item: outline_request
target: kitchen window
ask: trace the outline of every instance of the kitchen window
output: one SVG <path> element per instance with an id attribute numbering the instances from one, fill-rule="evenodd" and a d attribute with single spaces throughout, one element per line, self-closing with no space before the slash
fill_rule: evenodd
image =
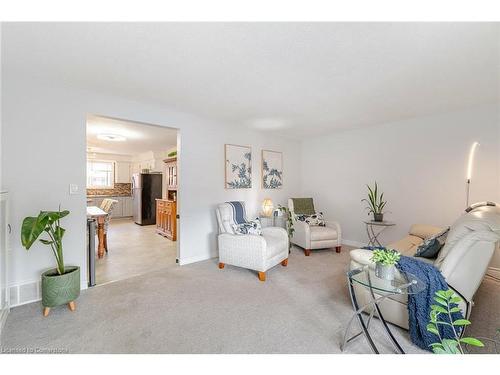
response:
<path id="1" fill-rule="evenodd" d="M 114 161 L 107 161 L 87 160 L 87 188 L 102 189 L 110 189 L 114 188 Z"/>

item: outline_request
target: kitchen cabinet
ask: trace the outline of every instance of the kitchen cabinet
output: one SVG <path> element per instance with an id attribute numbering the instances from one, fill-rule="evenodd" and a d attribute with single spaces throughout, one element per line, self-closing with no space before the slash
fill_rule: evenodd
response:
<path id="1" fill-rule="evenodd" d="M 176 202 L 171 200 L 163 199 L 156 199 L 156 229 L 157 233 L 173 241 L 176 241 L 177 213 L 176 215 Z"/>
<path id="2" fill-rule="evenodd" d="M 171 159 L 166 159 L 164 160 L 166 167 L 166 175 L 167 189 L 170 190 L 177 190 L 177 159 L 175 158 L 169 158 Z"/>
<path id="3" fill-rule="evenodd" d="M 133 208 L 132 201 L 133 203 L 132 197 L 122 197 L 122 213 L 123 217 L 132 217 L 133 215 Z"/>
<path id="4" fill-rule="evenodd" d="M 122 162 L 120 161 L 115 163 L 115 183 L 131 183 L 131 163 L 129 162 Z"/>
<path id="5" fill-rule="evenodd" d="M 96 206 L 100 207 L 103 200 L 107 198 L 116 200 L 118 201 L 113 210 L 111 217 L 112 218 L 132 217 L 133 215 L 132 196 L 115 196 L 103 197 L 90 196 L 86 197 L 92 201 L 87 203 L 87 206 Z"/>

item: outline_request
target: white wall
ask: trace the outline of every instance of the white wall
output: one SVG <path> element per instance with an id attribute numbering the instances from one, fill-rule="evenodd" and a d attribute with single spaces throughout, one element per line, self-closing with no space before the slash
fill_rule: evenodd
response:
<path id="1" fill-rule="evenodd" d="M 85 250 L 85 231 L 86 114 L 95 114 L 172 127 L 180 128 L 182 148 L 180 158 L 180 262 L 186 263 L 216 256 L 216 230 L 215 208 L 218 203 L 230 200 L 243 200 L 247 202 L 250 215 L 256 215 L 261 201 L 268 195 L 278 203 L 285 203 L 287 198 L 299 192 L 299 174 L 300 148 L 298 142 L 282 139 L 251 131 L 243 131 L 220 125 L 190 115 L 172 111 L 168 109 L 95 93 L 64 88 L 56 88 L 16 76 L 10 72 L 3 71 L 3 118 L 4 126 L 2 156 L 4 184 L 11 192 L 12 249 L 10 269 L 11 283 L 29 282 L 37 279 L 43 270 L 53 265 L 50 251 L 42 246 L 35 246 L 28 252 L 20 246 L 20 226 L 24 216 L 35 215 L 40 209 L 56 209 L 59 204 L 72 212 L 62 223 L 67 230 L 64 241 L 66 262 L 86 268 Z M 224 190 L 224 147 L 225 143 L 252 145 L 253 150 L 254 188 L 247 190 Z M 259 179 L 260 171 L 259 165 L 261 148 L 283 150 L 286 169 L 285 189 L 269 193 L 260 189 Z M 68 186 L 71 182 L 81 186 L 80 195 L 69 195 Z"/>
<path id="2" fill-rule="evenodd" d="M 116 154 L 106 153 L 100 153 L 88 152 L 86 157 L 90 160 L 96 160 L 113 161 L 130 162 L 133 160 L 133 156 L 131 155 Z"/>
<path id="3" fill-rule="evenodd" d="M 449 225 L 462 213 L 465 206 L 465 182 L 466 164 L 469 148 L 474 140 L 482 143 L 477 152 L 471 191 L 471 201 L 490 200 L 500 202 L 498 109 L 492 107 L 485 107 L 452 113 L 423 117 L 357 130 L 343 132 L 304 141 L 302 145 L 302 190 L 305 196 L 313 196 L 319 209 L 323 210 L 327 217 L 338 219 L 342 226 L 344 239 L 365 244 L 367 239 L 363 222 L 366 218 L 365 205 L 359 201 L 366 196 L 365 184 L 377 181 L 385 193 L 387 201 L 387 219 L 397 222 L 397 226 L 387 230 L 383 240 L 389 242 L 401 238 L 413 223 L 426 223 L 442 226 Z"/>

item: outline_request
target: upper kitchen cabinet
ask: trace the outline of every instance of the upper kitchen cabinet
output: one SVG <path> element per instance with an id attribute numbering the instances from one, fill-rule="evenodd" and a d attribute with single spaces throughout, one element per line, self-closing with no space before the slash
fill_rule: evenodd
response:
<path id="1" fill-rule="evenodd" d="M 118 161 L 115 166 L 115 183 L 131 183 L 131 164 L 130 162 L 126 162 Z"/>
<path id="2" fill-rule="evenodd" d="M 170 190 L 177 190 L 177 158 L 170 158 L 164 160 L 166 167 L 166 177 L 167 189 Z"/>

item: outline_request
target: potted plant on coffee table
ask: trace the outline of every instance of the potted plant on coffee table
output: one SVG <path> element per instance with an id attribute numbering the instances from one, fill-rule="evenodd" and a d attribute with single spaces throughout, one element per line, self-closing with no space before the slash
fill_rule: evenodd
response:
<path id="1" fill-rule="evenodd" d="M 376 222 L 383 222 L 383 210 L 387 202 L 383 200 L 384 193 L 382 192 L 379 196 L 379 191 L 378 186 L 376 181 L 373 188 L 367 185 L 368 191 L 368 199 L 362 199 L 361 201 L 367 203 L 369 205 L 365 208 L 368 210 L 368 215 L 373 214 L 373 220 Z"/>
<path id="2" fill-rule="evenodd" d="M 43 313 L 44 317 L 48 315 L 51 307 L 67 304 L 72 312 L 75 310 L 75 301 L 80 293 L 80 268 L 76 266 L 65 266 L 64 262 L 62 241 L 65 231 L 60 224 L 60 219 L 68 215 L 70 211 L 62 211 L 41 211 L 37 217 L 26 217 L 23 221 L 21 231 L 21 243 L 28 251 L 38 238 L 45 245 L 50 246 L 56 262 L 56 268 L 49 270 L 41 274 L 42 304 L 44 308 Z M 42 234 L 46 234 L 46 238 L 39 238 Z"/>
<path id="3" fill-rule="evenodd" d="M 375 272 L 376 276 L 382 279 L 390 280 L 394 280 L 395 275 L 396 265 L 400 259 L 400 253 L 395 250 L 383 248 L 374 250 L 373 249 L 373 254 L 370 260 L 376 263 Z"/>

